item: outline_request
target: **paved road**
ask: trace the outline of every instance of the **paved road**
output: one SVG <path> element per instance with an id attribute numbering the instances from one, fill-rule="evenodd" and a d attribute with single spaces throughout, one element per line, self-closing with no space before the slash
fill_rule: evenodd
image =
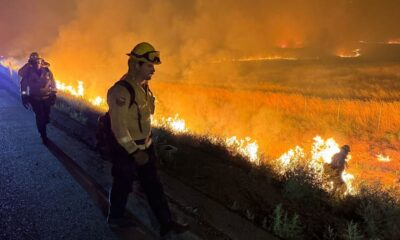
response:
<path id="1" fill-rule="evenodd" d="M 4 79 L 0 78 L 0 240 L 37 239 L 117 239 L 106 223 L 100 211 L 94 204 L 87 193 L 81 188 L 58 161 L 41 142 L 35 126 L 33 113 L 25 110 L 21 105 L 18 100 L 10 95 Z"/>

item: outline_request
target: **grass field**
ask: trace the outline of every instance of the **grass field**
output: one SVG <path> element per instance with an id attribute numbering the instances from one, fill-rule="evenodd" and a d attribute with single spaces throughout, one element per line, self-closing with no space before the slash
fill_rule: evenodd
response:
<path id="1" fill-rule="evenodd" d="M 215 81 L 204 81 L 200 84 L 194 80 L 181 83 L 152 81 L 153 91 L 158 98 L 157 117 L 170 116 L 178 113 L 180 117 L 185 120 L 187 128 L 195 134 L 224 137 L 237 136 L 241 138 L 248 136 L 257 141 L 264 159 L 275 159 L 297 145 L 309 150 L 312 144 L 312 139 L 317 135 L 327 138 L 333 137 L 339 145 L 350 144 L 352 158 L 349 164 L 349 172 L 355 175 L 357 182 L 365 181 L 372 183 L 377 181 L 388 187 L 399 186 L 400 158 L 400 64 L 392 63 L 358 62 L 347 60 L 343 62 L 332 62 L 318 63 L 314 62 L 258 63 L 237 65 L 235 74 L 238 78 L 243 77 L 245 81 L 223 81 L 223 75 L 229 70 L 221 65 L 220 72 L 212 69 Z M 380 154 L 390 158 L 390 162 L 380 162 L 376 156 Z M 192 79 L 197 74 L 192 73 Z"/>

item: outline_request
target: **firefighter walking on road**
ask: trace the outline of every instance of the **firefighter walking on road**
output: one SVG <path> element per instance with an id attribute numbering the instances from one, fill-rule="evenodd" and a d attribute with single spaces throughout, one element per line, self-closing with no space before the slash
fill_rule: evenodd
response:
<path id="1" fill-rule="evenodd" d="M 43 60 L 37 52 L 33 52 L 30 56 L 28 62 L 17 72 L 21 78 L 21 93 L 22 103 L 25 108 L 31 107 L 35 114 L 36 118 L 36 123 L 38 131 L 40 134 L 43 144 L 47 144 L 48 142 L 46 127 L 50 120 L 50 108 L 55 102 L 57 89 L 53 75 L 49 68 L 49 64 Z"/>
<path id="2" fill-rule="evenodd" d="M 143 42 L 135 46 L 133 50 L 128 54 L 129 58 L 128 63 L 129 68 L 127 73 L 113 86 L 109 90 L 107 96 L 107 101 L 109 108 L 108 113 L 111 125 L 112 138 L 115 140 L 116 144 L 112 159 L 113 164 L 112 169 L 113 182 L 110 194 L 110 206 L 108 218 L 108 224 L 121 227 L 128 227 L 133 225 L 132 220 L 125 216 L 124 213 L 129 193 L 132 192 L 132 184 L 135 179 L 139 181 L 142 188 L 152 209 L 160 224 L 160 235 L 163 236 L 171 231 L 178 232 L 183 232 L 188 228 L 187 224 L 178 223 L 172 219 L 171 214 L 161 182 L 158 175 L 156 166 L 157 158 L 151 132 L 151 116 L 154 112 L 155 106 L 155 99 L 149 88 L 148 82 L 151 78 L 155 71 L 154 65 L 161 63 L 159 54 L 150 43 Z"/>

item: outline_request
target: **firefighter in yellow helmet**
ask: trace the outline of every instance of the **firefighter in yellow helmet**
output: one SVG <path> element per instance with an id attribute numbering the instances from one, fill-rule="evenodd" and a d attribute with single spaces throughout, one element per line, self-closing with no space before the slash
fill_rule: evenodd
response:
<path id="1" fill-rule="evenodd" d="M 135 46 L 131 52 L 127 54 L 129 56 L 128 63 L 128 72 L 108 90 L 107 101 L 109 108 L 108 112 L 110 121 L 112 136 L 116 143 L 114 149 L 112 159 L 112 170 L 113 182 L 110 194 L 110 207 L 108 217 L 108 223 L 113 226 L 128 227 L 133 225 L 132 221 L 124 215 L 124 210 L 128 199 L 128 195 L 132 190 L 132 184 L 136 177 L 139 181 L 151 207 L 160 224 L 160 234 L 163 236 L 171 231 L 180 232 L 187 230 L 187 224 L 178 223 L 172 220 L 170 210 L 157 172 L 156 165 L 157 158 L 155 152 L 151 129 L 151 116 L 154 112 L 155 106 L 155 99 L 149 87 L 148 83 L 151 79 L 155 71 L 154 65 L 161 64 L 160 55 L 150 43 L 142 42 Z"/>

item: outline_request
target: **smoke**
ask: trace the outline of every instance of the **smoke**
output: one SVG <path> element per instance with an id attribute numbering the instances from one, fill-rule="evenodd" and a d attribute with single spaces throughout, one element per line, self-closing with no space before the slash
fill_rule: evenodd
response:
<path id="1" fill-rule="evenodd" d="M 126 68 L 126 58 L 123 53 L 129 52 L 136 43 L 143 41 L 151 42 L 161 51 L 163 63 L 158 69 L 158 78 L 167 81 L 179 81 L 201 83 L 205 81 L 229 83 L 245 77 L 243 71 L 239 71 L 235 65 L 228 62 L 218 65 L 219 61 L 248 57 L 258 57 L 274 55 L 282 48 L 308 48 L 302 52 L 316 51 L 320 54 L 331 53 L 340 49 L 351 49 L 359 40 L 368 41 L 382 41 L 400 36 L 400 30 L 396 25 L 400 18 L 397 12 L 400 6 L 399 1 L 386 1 L 382 3 L 376 0 L 360 1 L 275 0 L 267 1 L 255 1 L 250 4 L 242 1 L 190 1 L 178 0 L 145 2 L 124 0 L 110 2 L 105 0 L 83 0 L 85 1 L 55 3 L 51 1 L 43 1 L 35 5 L 27 1 L 8 3 L 0 9 L 8 9 L 2 18 L 14 20 L 1 22 L 7 44 L 2 44 L 11 52 L 22 52 L 27 53 L 40 47 L 52 63 L 57 76 L 64 81 L 84 80 L 89 92 L 104 95 L 107 86 L 120 77 Z"/>
<path id="2" fill-rule="evenodd" d="M 240 102 L 240 93 L 229 100 L 213 95 L 212 91 L 195 91 L 187 86 L 195 85 L 220 86 L 238 89 L 270 80 L 272 89 L 279 89 L 277 81 L 284 78 L 279 72 L 274 74 L 275 79 L 264 79 L 257 73 L 260 68 L 267 73 L 274 72 L 256 64 L 240 64 L 229 60 L 250 57 L 260 57 L 281 55 L 289 57 L 328 55 L 340 51 L 352 51 L 360 41 L 379 42 L 400 37 L 400 13 L 400 2 L 395 0 L 380 1 L 376 0 L 277 0 L 261 1 L 215 0 L 155 0 L 151 1 L 127 0 L 112 1 L 106 0 L 56 1 L 45 0 L 39 3 L 19 0 L 2 3 L 0 10 L 2 43 L 0 50 L 19 56 L 38 49 L 51 64 L 52 69 L 57 79 L 73 84 L 80 80 L 84 81 L 86 94 L 92 97 L 99 95 L 104 97 L 107 89 L 127 71 L 127 53 L 139 42 L 148 41 L 161 51 L 162 64 L 158 66 L 152 83 L 161 102 L 165 107 L 158 110 L 166 114 L 182 113 L 185 118 L 189 119 L 194 129 L 198 128 L 222 131 L 244 135 L 250 133 L 262 137 L 265 131 L 280 134 L 284 131 L 282 114 L 273 114 L 267 109 L 260 111 L 261 106 L 253 107 L 258 100 L 251 96 L 248 103 Z M 288 73 L 293 82 L 297 80 L 296 73 Z M 249 129 L 248 125 L 268 127 Z M 169 88 L 167 83 L 179 84 Z M 195 96 L 196 92 L 208 96 Z M 291 70 L 289 66 L 283 75 Z M 192 105 L 198 100 L 196 108 Z M 167 94 L 163 91 L 174 91 Z"/>
<path id="3" fill-rule="evenodd" d="M 205 74 L 206 66 L 220 61 L 248 57 L 258 57 L 282 54 L 281 48 L 307 48 L 301 54 L 308 52 L 316 52 L 321 55 L 345 49 L 350 50 L 360 41 L 383 41 L 400 36 L 400 29 L 397 25 L 400 19 L 400 1 L 390 0 L 383 2 L 376 0 L 329 0 L 325 1 L 311 0 L 276 0 L 247 2 L 231 0 L 218 1 L 180 0 L 157 0 L 150 2 L 123 0 L 110 2 L 106 0 L 60 1 L 43 1 L 37 2 L 19 0 L 3 2 L 0 9 L 2 44 L 0 51 L 19 56 L 39 49 L 43 51 L 53 63 L 54 68 L 62 79 L 70 81 L 81 80 L 99 83 L 114 81 L 124 70 L 126 63 L 124 56 L 136 43 L 143 41 L 151 42 L 161 51 L 164 63 L 159 69 L 162 80 L 201 82 Z M 226 78 L 224 81 L 236 80 L 242 76 L 234 66 L 226 66 L 212 65 L 208 68 L 223 68 L 219 70 L 207 69 L 211 77 Z M 219 72 L 230 73 L 226 75 Z"/>
<path id="4" fill-rule="evenodd" d="M 41 1 L 18 0 L 8 1 L 4 0 L 0 2 L 0 37 L 1 41 L 0 48 L 0 55 L 19 58 L 26 58 L 29 53 L 33 51 L 37 51 L 41 49 L 45 46 L 51 44 L 56 40 L 60 26 L 67 23 L 73 19 L 75 7 L 75 1 L 49 1 L 51 0 Z"/>

